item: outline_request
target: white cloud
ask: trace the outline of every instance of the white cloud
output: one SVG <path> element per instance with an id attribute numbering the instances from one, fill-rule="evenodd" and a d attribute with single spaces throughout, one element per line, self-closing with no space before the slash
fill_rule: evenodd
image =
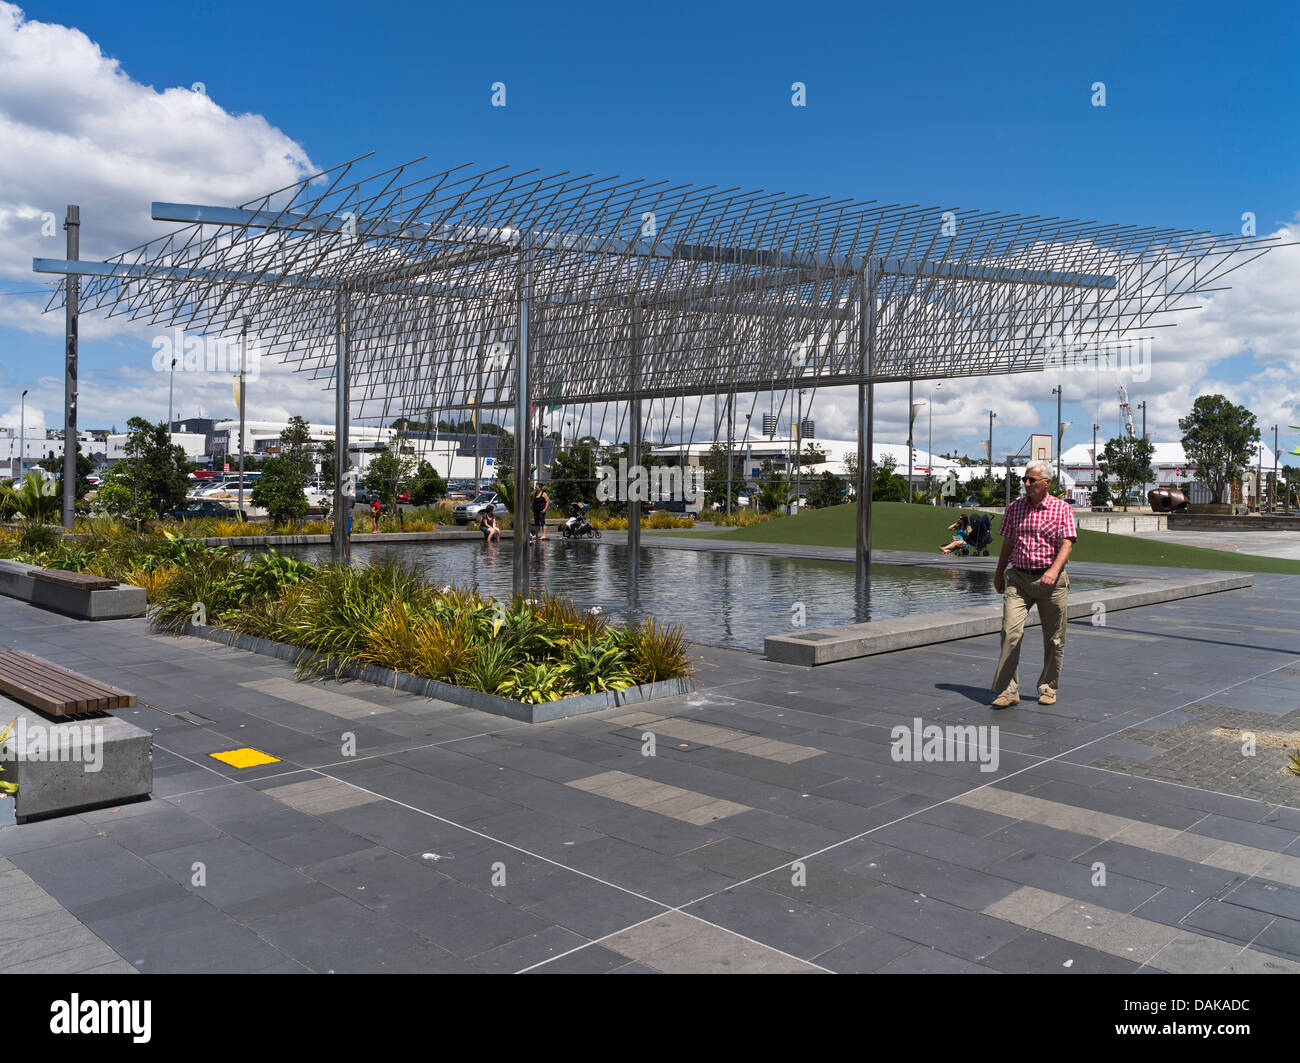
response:
<path id="1" fill-rule="evenodd" d="M 257 114 L 232 115 L 211 98 L 188 87 L 159 89 L 137 82 L 97 44 L 76 28 L 28 20 L 17 6 L 0 1 L 0 181 L 0 277 L 36 285 L 56 278 L 31 273 L 32 257 L 65 258 L 64 216 L 68 202 L 81 206 L 81 257 L 103 259 L 176 227 L 150 220 L 151 201 L 237 203 L 274 190 L 316 171 L 303 147 Z M 31 331 L 58 331 L 63 326 L 58 314 L 39 319 L 39 298 L 0 297 L 0 323 Z M 87 338 L 93 338 L 98 328 L 89 320 Z"/>

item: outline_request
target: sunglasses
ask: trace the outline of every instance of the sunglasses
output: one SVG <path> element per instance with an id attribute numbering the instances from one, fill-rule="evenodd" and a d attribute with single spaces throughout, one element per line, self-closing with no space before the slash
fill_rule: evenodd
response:
<path id="1" fill-rule="evenodd" d="M 1031 485 L 1042 480 L 1044 481 L 1048 478 L 1036 478 L 1028 476 L 1024 476 L 1024 480 L 1026 483 Z"/>

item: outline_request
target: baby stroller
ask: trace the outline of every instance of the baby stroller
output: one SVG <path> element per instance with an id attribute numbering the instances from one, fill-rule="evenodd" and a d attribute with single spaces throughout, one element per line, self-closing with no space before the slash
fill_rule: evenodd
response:
<path id="1" fill-rule="evenodd" d="M 570 507 L 571 515 L 566 521 L 562 529 L 562 536 L 567 539 L 581 538 L 585 537 L 600 538 L 600 531 L 594 527 L 586 517 L 588 507 L 580 501 L 574 501 Z"/>
<path id="2" fill-rule="evenodd" d="M 977 513 L 970 518 L 970 528 L 966 540 L 966 545 L 957 552 L 962 556 L 988 556 L 992 537 L 989 514 Z"/>

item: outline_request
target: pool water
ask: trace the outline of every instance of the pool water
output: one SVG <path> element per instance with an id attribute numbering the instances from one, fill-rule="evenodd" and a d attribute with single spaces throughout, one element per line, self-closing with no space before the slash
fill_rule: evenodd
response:
<path id="1" fill-rule="evenodd" d="M 614 622 L 634 621 L 645 615 L 682 626 L 692 642 L 761 652 L 765 635 L 1001 602 L 990 573 L 968 569 L 877 564 L 872 567 L 869 596 L 863 603 L 856 602 L 854 567 L 851 563 L 661 548 L 640 548 L 639 578 L 634 588 L 627 587 L 628 546 L 556 538 L 532 548 L 531 585 L 570 597 L 582 609 L 598 606 Z M 472 585 L 485 595 L 508 598 L 512 591 L 512 541 L 488 547 L 480 541 L 353 545 L 354 563 L 382 557 L 420 566 L 432 584 Z M 1108 581 L 1071 578 L 1071 589 L 1086 590 L 1111 585 Z M 313 550 L 304 552 L 325 561 L 329 552 Z"/>

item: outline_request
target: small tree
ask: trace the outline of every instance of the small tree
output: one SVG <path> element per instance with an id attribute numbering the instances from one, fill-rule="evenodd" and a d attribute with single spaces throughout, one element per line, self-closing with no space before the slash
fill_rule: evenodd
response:
<path id="1" fill-rule="evenodd" d="M 412 460 L 404 456 L 400 457 L 385 449 L 370 462 L 363 480 L 366 489 L 377 495 L 383 505 L 387 506 L 395 503 L 399 485 L 411 472 Z"/>
<path id="2" fill-rule="evenodd" d="M 280 434 L 281 450 L 279 458 L 293 470 L 300 483 L 309 480 L 314 474 L 316 465 L 321 448 L 311 439 L 310 424 L 300 416 L 295 415 L 290 418 L 288 425 Z"/>
<path id="3" fill-rule="evenodd" d="M 565 512 L 574 501 L 594 498 L 596 484 L 591 477 L 595 462 L 591 444 L 580 440 L 566 450 L 558 451 L 555 456 L 547 492 L 558 506 Z"/>
<path id="4" fill-rule="evenodd" d="M 726 506 L 728 481 L 727 469 L 728 459 L 727 449 L 724 445 L 715 443 L 704 458 L 703 466 L 705 473 L 705 491 L 707 500 L 710 504 Z M 743 486 L 743 477 L 733 472 L 730 479 L 731 501 L 734 508 Z"/>
<path id="5" fill-rule="evenodd" d="M 1103 463 L 1099 460 L 1096 482 L 1093 486 L 1090 495 L 1090 505 L 1095 506 L 1107 506 L 1112 504 L 1112 497 L 1107 477 L 1107 470 Z"/>
<path id="6" fill-rule="evenodd" d="M 421 460 L 418 465 L 411 482 L 411 499 L 413 504 L 419 506 L 431 505 L 447 495 L 447 483 L 427 460 Z"/>
<path id="7" fill-rule="evenodd" d="M 170 443 L 170 435 L 164 422 L 155 424 L 134 416 L 128 422 L 128 438 L 125 448 L 125 457 L 114 465 L 98 497 L 110 514 L 136 520 L 147 519 L 179 506 L 184 502 L 188 485 L 187 472 L 188 465 L 182 447 Z"/>
<path id="8" fill-rule="evenodd" d="M 814 481 L 807 494 L 809 508 L 822 508 L 842 504 L 846 498 L 845 486 L 842 480 L 827 469 Z"/>
<path id="9" fill-rule="evenodd" d="M 252 487 L 251 498 L 253 504 L 266 509 L 274 524 L 288 524 L 303 519 L 308 511 L 308 505 L 302 483 L 301 463 L 282 455 L 269 458 L 262 466 L 262 474 Z"/>
<path id="10" fill-rule="evenodd" d="M 1209 486 L 1216 502 L 1222 502 L 1228 485 L 1237 481 L 1251 464 L 1254 456 L 1254 445 L 1260 438 L 1255 415 L 1243 407 L 1235 405 L 1221 394 L 1197 397 L 1189 416 L 1179 419 L 1179 426 L 1183 431 L 1182 445 L 1187 458 L 1198 465 L 1200 478 Z"/>
<path id="11" fill-rule="evenodd" d="M 1151 465 L 1155 445 L 1148 440 L 1124 435 L 1107 441 L 1098 463 L 1103 476 L 1115 479 L 1117 492 L 1122 499 L 1126 511 L 1132 487 L 1155 479 L 1155 472 Z"/>

